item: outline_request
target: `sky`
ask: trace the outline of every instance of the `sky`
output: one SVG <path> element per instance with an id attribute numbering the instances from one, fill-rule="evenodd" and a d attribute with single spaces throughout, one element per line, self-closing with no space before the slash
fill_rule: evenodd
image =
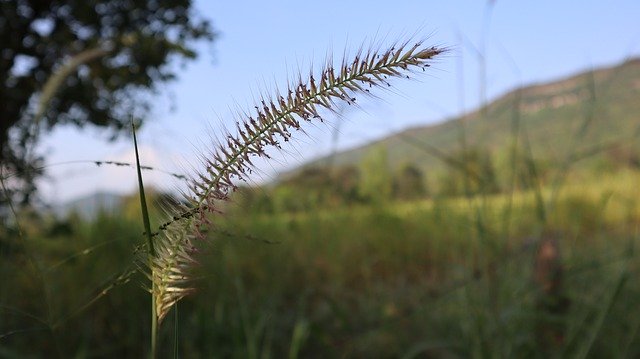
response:
<path id="1" fill-rule="evenodd" d="M 161 86 L 161 93 L 154 97 L 149 120 L 138 134 L 142 164 L 182 174 L 198 167 L 198 157 L 207 154 L 213 145 L 211 140 L 233 126 L 235 108 L 252 109 L 255 97 L 272 92 L 276 86 L 282 88 L 300 72 L 307 74 L 312 64 L 322 64 L 328 56 L 340 59 L 343 54 L 353 54 L 360 46 L 375 43 L 389 44 L 412 36 L 452 50 L 424 74 L 420 73 L 412 80 L 396 79 L 392 92 L 379 92 L 380 100 L 362 100 L 360 109 L 344 108 L 341 120 L 331 118 L 325 123 L 304 127 L 307 134 L 297 133 L 294 144 L 277 155 L 272 162 L 259 162 L 260 174 L 253 182 L 271 181 L 280 172 L 331 152 L 333 130 L 338 129 L 337 144 L 340 149 L 351 148 L 408 128 L 438 123 L 474 109 L 481 104 L 519 86 L 559 79 L 592 68 L 615 65 L 640 54 L 640 0 L 591 1 L 587 0 L 489 1 L 474 0 L 428 1 L 409 0 L 379 1 L 375 0 L 271 1 L 240 0 L 220 2 L 200 0 L 194 3 L 197 14 L 211 20 L 219 36 L 213 44 L 198 45 L 199 58 L 185 67 L 176 66 L 178 80 Z M 135 171 L 129 168 L 93 165 L 92 161 L 133 161 L 133 148 L 130 137 L 109 143 L 107 134 L 88 127 L 81 131 L 70 127 L 56 129 L 45 137 L 38 149 L 47 156 L 47 177 L 39 184 L 45 200 L 58 203 L 99 191 L 129 193 L 136 189 Z M 169 190 L 181 185 L 170 176 L 158 171 L 143 173 L 145 183 Z"/>

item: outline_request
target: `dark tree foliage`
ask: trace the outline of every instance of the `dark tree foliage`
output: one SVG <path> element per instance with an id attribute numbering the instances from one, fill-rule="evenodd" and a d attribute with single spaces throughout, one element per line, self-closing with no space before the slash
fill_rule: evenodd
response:
<path id="1" fill-rule="evenodd" d="M 282 181 L 272 188 L 263 187 L 260 191 L 254 190 L 254 194 L 241 193 L 243 199 L 240 203 L 243 209 L 250 208 L 257 212 L 303 212 L 352 205 L 358 203 L 364 203 L 364 199 L 359 195 L 358 187 L 360 180 L 360 174 L 357 167 L 348 165 L 330 168 L 326 167 L 311 167 L 305 168 Z"/>
<path id="2" fill-rule="evenodd" d="M 412 164 L 406 163 L 408 164 L 403 165 L 399 171 L 394 177 L 393 184 L 393 194 L 395 199 L 404 200 L 413 200 L 423 198 L 425 197 L 427 193 L 424 176 L 422 172 L 419 168 Z"/>
<path id="3" fill-rule="evenodd" d="M 112 138 L 127 129 L 132 118 L 137 122 L 143 121 L 150 108 L 149 97 L 143 93 L 155 93 L 159 84 L 175 79 L 175 66 L 170 66 L 174 59 L 188 60 L 196 57 L 194 45 L 197 40 L 212 41 L 215 35 L 209 22 L 194 15 L 191 0 L 0 0 L 0 168 L 8 186 L 26 202 L 35 189 L 34 181 L 40 173 L 37 169 L 42 163 L 43 157 L 30 152 L 39 132 L 47 132 L 57 125 L 73 125 L 81 127 L 89 124 L 111 130 Z"/>
<path id="4" fill-rule="evenodd" d="M 454 165 L 449 166 L 447 170 L 447 174 L 440 178 L 440 195 L 445 196 L 476 195 L 481 194 L 492 194 L 500 192 L 500 188 L 493 161 L 493 157 L 490 151 L 481 147 L 472 146 L 458 151 L 452 155 Z"/>

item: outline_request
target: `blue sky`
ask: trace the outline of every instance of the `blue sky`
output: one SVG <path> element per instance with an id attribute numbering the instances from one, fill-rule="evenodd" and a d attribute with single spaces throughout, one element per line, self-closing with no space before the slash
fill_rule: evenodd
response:
<path id="1" fill-rule="evenodd" d="M 307 74 L 311 63 L 321 64 L 330 51 L 338 57 L 372 41 L 387 43 L 416 34 L 420 38 L 428 36 L 434 44 L 451 47 L 452 51 L 427 73 L 409 81 L 398 80 L 393 83 L 397 93 L 381 93 L 383 101 L 362 101 L 362 110 L 346 110 L 338 141 L 340 148 L 352 147 L 406 128 L 438 122 L 475 108 L 481 103 L 518 86 L 556 79 L 595 67 L 613 65 L 640 54 L 640 0 L 588 1 L 482 1 L 478 0 L 426 1 L 241 1 L 218 2 L 201 0 L 194 3 L 199 14 L 211 19 L 220 36 L 214 44 L 200 47 L 201 53 L 197 61 L 177 70 L 180 79 L 163 87 L 162 93 L 155 98 L 150 120 L 139 135 L 145 164 L 173 171 L 186 171 L 198 164 L 195 154 L 206 153 L 213 136 L 233 125 L 233 108 L 252 108 L 253 100 L 258 94 L 267 93 L 277 85 L 281 87 L 300 70 Z M 96 167 L 88 164 L 54 165 L 61 162 L 85 160 L 132 160 L 132 146 L 129 140 L 106 142 L 107 135 L 91 129 L 81 131 L 62 127 L 51 133 L 41 145 L 40 150 L 48 155 L 48 177 L 41 185 L 45 198 L 57 202 L 100 190 L 128 192 L 135 188 L 135 172 L 126 168 Z M 256 181 L 273 179 L 280 170 L 299 165 L 312 158 L 330 153 L 331 123 L 307 126 L 308 137 L 300 133 L 296 144 L 272 162 L 261 164 L 263 176 Z M 146 172 L 146 180 L 155 185 L 170 189 L 174 186 L 172 179 L 161 173 Z"/>

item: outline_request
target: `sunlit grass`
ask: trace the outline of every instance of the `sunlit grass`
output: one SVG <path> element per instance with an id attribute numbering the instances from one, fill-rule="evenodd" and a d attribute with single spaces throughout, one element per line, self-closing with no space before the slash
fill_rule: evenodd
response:
<path id="1" fill-rule="evenodd" d="M 566 344 L 551 350 L 556 354 L 633 355 L 640 353 L 640 344 L 636 336 L 640 313 L 636 305 L 640 292 L 636 280 L 640 264 L 632 248 L 638 236 L 640 198 L 634 185 L 640 178 L 639 173 L 629 171 L 580 181 L 572 178 L 553 195 L 553 187 L 541 189 L 549 210 L 547 223 L 537 219 L 533 192 L 409 202 L 372 207 L 358 206 L 308 213 L 263 215 L 230 209 L 209 235 L 212 244 L 203 247 L 200 255 L 202 266 L 193 276 L 199 293 L 183 302 L 180 317 L 180 347 L 185 356 L 197 356 L 285 356 L 295 351 L 301 358 L 320 352 L 327 356 L 353 357 L 422 355 L 466 357 L 498 352 L 506 356 L 534 356 L 540 351 L 535 323 L 539 315 L 536 308 L 537 292 L 532 273 L 537 241 L 549 232 L 559 239 L 565 275 L 564 294 L 572 301 L 566 316 Z M 34 318 L 12 313 L 5 325 L 23 324 L 32 331 L 3 338 L 7 347 L 38 350 L 58 342 L 61 354 L 73 356 L 84 348 L 95 355 L 122 354 L 143 355 L 147 334 L 137 323 L 144 322 L 149 300 L 139 288 L 141 277 L 131 276 L 129 282 L 116 281 L 133 259 L 129 243 L 140 238 L 141 226 L 124 217 L 102 215 L 92 223 L 78 222 L 59 235 L 32 227 L 27 240 L 45 276 L 45 289 L 52 294 L 48 309 L 43 306 L 42 293 L 31 272 L 21 269 L 20 251 L 2 265 L 4 273 L 18 273 L 5 281 L 5 286 L 27 296 L 3 297 L 3 304 L 33 314 Z M 170 325 L 159 333 L 159 346 L 169 346 L 173 339 Z M 50 337 L 39 320 L 52 323 L 55 338 Z M 83 311 L 77 311 L 94 298 L 99 299 Z"/>

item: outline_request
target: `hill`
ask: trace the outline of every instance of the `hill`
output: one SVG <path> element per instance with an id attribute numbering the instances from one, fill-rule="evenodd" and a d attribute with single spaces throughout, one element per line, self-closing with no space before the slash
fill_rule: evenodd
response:
<path id="1" fill-rule="evenodd" d="M 640 59 L 632 59 L 613 67 L 596 69 L 544 84 L 536 84 L 516 89 L 494 100 L 484 107 L 466 115 L 436 125 L 411 128 L 363 146 L 337 153 L 331 162 L 337 165 L 356 164 L 375 147 L 386 146 L 390 163 L 396 166 L 406 163 L 413 163 L 427 171 L 441 169 L 444 165 L 443 157 L 447 157 L 459 150 L 464 142 L 468 146 L 479 146 L 495 154 L 514 144 L 529 143 L 534 158 L 542 158 L 547 161 L 561 163 L 597 154 L 602 155 L 614 149 L 637 152 L 640 146 L 637 140 L 640 133 Z M 308 163 L 302 167 L 315 167 L 327 162 L 325 158 Z"/>
<path id="2" fill-rule="evenodd" d="M 52 209 L 53 213 L 58 217 L 62 218 L 67 216 L 71 213 L 77 213 L 82 219 L 89 220 L 93 219 L 101 212 L 105 212 L 110 213 L 115 211 L 122 203 L 124 196 L 118 194 L 106 192 L 98 192 L 72 200 L 60 205 L 54 206 Z"/>

